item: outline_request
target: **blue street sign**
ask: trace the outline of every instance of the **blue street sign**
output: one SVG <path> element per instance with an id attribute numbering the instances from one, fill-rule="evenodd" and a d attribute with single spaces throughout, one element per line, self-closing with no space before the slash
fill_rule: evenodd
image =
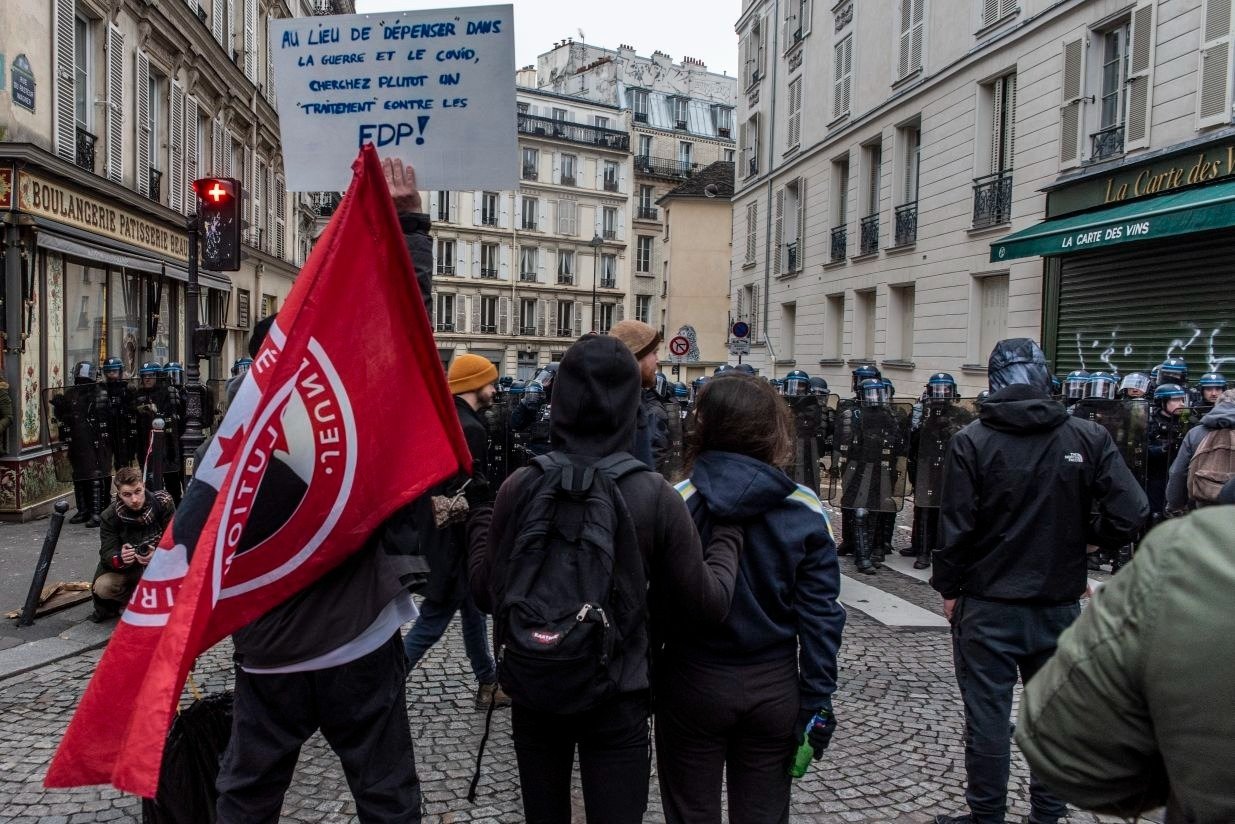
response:
<path id="1" fill-rule="evenodd" d="M 742 339 L 747 337 L 750 331 L 749 326 L 746 322 L 740 321 L 733 323 L 731 333 L 734 338 Z"/>

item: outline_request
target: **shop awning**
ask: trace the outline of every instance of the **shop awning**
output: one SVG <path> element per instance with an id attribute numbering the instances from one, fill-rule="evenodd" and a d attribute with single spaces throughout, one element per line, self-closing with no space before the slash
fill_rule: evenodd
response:
<path id="1" fill-rule="evenodd" d="M 1009 235 L 991 244 L 990 262 L 1002 262 L 1023 257 L 1060 255 L 1131 243 L 1235 226 L 1235 180 L 1113 206 L 1087 213 L 1048 220 Z"/>
<path id="2" fill-rule="evenodd" d="M 164 274 L 174 279 L 187 282 L 188 271 L 179 265 L 130 253 L 120 248 L 80 239 L 76 232 L 61 234 L 51 229 L 46 222 L 36 219 L 35 224 L 40 229 L 36 237 L 36 243 L 40 247 L 60 252 L 98 264 L 118 267 L 155 274 Z M 226 274 L 199 269 L 199 282 L 202 286 L 227 291 L 232 287 L 232 281 Z"/>

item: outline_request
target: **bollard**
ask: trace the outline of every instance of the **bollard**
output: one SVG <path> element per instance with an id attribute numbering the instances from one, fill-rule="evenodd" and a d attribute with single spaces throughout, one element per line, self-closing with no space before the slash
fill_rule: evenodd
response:
<path id="1" fill-rule="evenodd" d="M 33 618 L 38 606 L 40 594 L 44 586 L 58 541 L 64 519 L 69 507 L 68 502 L 62 501 L 56 503 L 50 520 L 29 592 L 17 625 L 19 627 L 31 626 L 34 622 Z"/>
<path id="2" fill-rule="evenodd" d="M 165 421 L 162 417 L 153 419 L 147 453 L 147 458 L 144 469 L 144 476 L 145 486 L 151 490 L 162 490 L 166 487 L 163 479 L 164 467 L 165 435 Z"/>

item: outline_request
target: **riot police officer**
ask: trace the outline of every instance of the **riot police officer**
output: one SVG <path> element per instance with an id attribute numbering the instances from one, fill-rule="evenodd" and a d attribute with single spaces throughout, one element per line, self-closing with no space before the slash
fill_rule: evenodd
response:
<path id="1" fill-rule="evenodd" d="M 811 392 L 810 377 L 804 370 L 793 370 L 784 378 L 782 390 L 793 416 L 795 428 L 794 451 L 789 473 L 795 482 L 807 487 L 817 494 L 820 490 L 819 475 L 819 450 L 818 434 L 821 427 L 823 410 L 818 397 Z"/>
<path id="2" fill-rule="evenodd" d="M 97 381 L 98 370 L 88 361 L 80 361 L 72 371 L 72 386 L 49 390 L 46 396 L 59 426 L 59 438 L 67 447 L 67 465 L 57 460 L 57 478 L 74 484 L 76 511 L 69 523 L 83 523 L 92 528 L 100 526 L 100 517 L 109 499 L 108 490 L 112 468 L 111 441 L 108 430 L 111 417 L 107 391 Z"/>
<path id="3" fill-rule="evenodd" d="M 1150 416 L 1147 435 L 1148 447 L 1146 494 L 1149 500 L 1152 526 L 1165 518 L 1165 495 L 1170 466 L 1174 460 L 1183 438 L 1187 431 L 1190 419 L 1186 390 L 1177 383 L 1167 382 L 1159 385 L 1154 391 L 1153 410 Z"/>
<path id="4" fill-rule="evenodd" d="M 930 376 L 917 424 L 910 433 L 911 475 L 914 486 L 914 515 L 911 548 L 915 550 L 914 568 L 925 569 L 931 565 L 931 553 L 938 548 L 937 539 L 944 464 L 952 437 L 976 418 L 977 410 L 974 404 L 960 399 L 957 383 L 951 374 L 943 372 Z"/>
<path id="5" fill-rule="evenodd" d="M 863 382 L 869 380 L 879 380 L 881 376 L 878 369 L 869 365 L 862 365 L 851 371 L 851 386 L 854 398 L 839 402 L 835 419 L 834 436 L 834 449 L 837 453 L 833 460 L 832 474 L 837 477 L 844 468 L 840 465 L 846 458 L 840 454 L 840 450 L 849 450 L 852 440 L 855 436 L 855 428 L 860 418 L 860 411 Z M 842 500 L 841 506 L 842 516 L 842 539 L 837 549 L 839 555 L 852 554 L 856 543 L 853 528 L 856 522 L 856 514 L 852 508 L 845 505 Z"/>
<path id="6" fill-rule="evenodd" d="M 1200 395 L 1200 403 L 1197 411 L 1209 411 L 1217 403 L 1218 399 L 1228 386 L 1227 381 L 1221 373 L 1211 372 L 1202 375 L 1197 382 L 1197 389 Z"/>
<path id="7" fill-rule="evenodd" d="M 1088 372 L 1084 370 L 1076 370 L 1069 373 L 1063 381 L 1062 391 L 1064 404 L 1069 408 L 1084 398 L 1086 385 L 1090 377 Z"/>
<path id="8" fill-rule="evenodd" d="M 136 418 L 133 413 L 132 390 L 129 384 L 123 379 L 123 363 L 119 357 L 109 357 L 103 362 L 102 369 L 108 404 L 108 430 L 111 441 L 110 446 L 115 468 L 131 465 L 135 458 L 137 446 Z"/>
<path id="9" fill-rule="evenodd" d="M 172 432 L 167 427 L 171 413 L 169 397 L 163 381 L 163 367 L 156 362 L 145 362 L 138 369 L 138 384 L 132 395 L 132 414 L 136 421 L 137 440 L 136 451 L 139 464 L 146 465 L 154 449 L 161 449 L 160 463 L 165 465 L 168 439 Z M 153 443 L 151 439 L 155 419 L 163 419 L 165 428 L 163 442 L 158 444 Z M 162 488 L 157 484 L 151 484 L 151 477 L 146 477 L 146 485 L 152 489 Z"/>
<path id="10" fill-rule="evenodd" d="M 663 372 L 656 372 L 652 388 L 643 391 L 645 405 L 652 415 L 663 424 L 663 432 L 667 434 L 666 443 L 653 443 L 653 456 L 656 463 L 656 471 L 672 482 L 680 479 L 683 467 L 683 431 L 680 413 L 677 408 L 672 384 Z"/>
<path id="11" fill-rule="evenodd" d="M 526 384 L 519 402 L 513 405 L 510 421 L 512 430 L 525 434 L 522 439 L 525 451 L 533 457 L 549 453 L 551 449 L 549 434 L 549 422 L 553 385 L 558 365 L 557 362 L 550 362 L 538 372 L 535 378 Z"/>
<path id="12" fill-rule="evenodd" d="M 1147 398 L 1150 392 L 1152 378 L 1144 372 L 1132 372 L 1122 378 L 1120 382 L 1116 398 L 1133 400 Z"/>

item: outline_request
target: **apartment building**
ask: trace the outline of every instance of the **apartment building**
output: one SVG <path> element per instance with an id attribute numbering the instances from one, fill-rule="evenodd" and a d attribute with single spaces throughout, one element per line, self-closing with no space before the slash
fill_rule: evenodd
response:
<path id="1" fill-rule="evenodd" d="M 275 81 L 265 43 L 268 20 L 291 15 L 353 11 L 352 0 L 166 0 L 160 3 L 110 3 L 93 0 L 10 0 L 4 7 L 8 83 L 0 83 L 0 257 L 5 275 L 5 370 L 16 413 L 0 458 L 0 517 L 28 517 L 65 490 L 54 476 L 52 439 L 41 403 L 45 390 L 63 385 L 75 362 L 120 357 L 129 376 L 145 361 L 185 361 L 185 311 L 196 311 L 201 325 L 229 329 L 222 350 L 203 363 L 203 379 L 225 379 L 233 358 L 243 353 L 253 321 L 278 309 L 308 248 L 313 215 L 307 198 L 287 194 L 281 169 L 279 125 L 273 102 Z M 243 181 L 246 230 L 242 269 L 236 273 L 200 272 L 202 294 L 198 307 L 186 307 L 188 245 L 185 217 L 196 208 L 191 181 L 209 175 L 234 177 Z"/>
<path id="2" fill-rule="evenodd" d="M 446 367 L 457 353 L 469 352 L 487 357 L 497 365 L 500 373 L 530 380 L 539 365 L 558 359 L 583 331 L 606 331 L 623 318 L 629 285 L 630 142 L 618 108 L 536 88 L 534 70 L 520 71 L 517 92 L 520 187 L 514 192 L 424 192 L 423 197 L 434 224 L 435 259 L 433 320 L 441 359 Z"/>
<path id="3" fill-rule="evenodd" d="M 733 213 L 732 310 L 755 330 L 751 361 L 769 375 L 800 368 L 846 388 L 851 368 L 874 363 L 907 395 L 916 395 L 931 372 L 949 370 L 970 395 L 984 387 L 986 357 L 997 339 L 1022 335 L 1041 340 L 1056 369 L 1146 370 L 1168 355 L 1182 355 L 1201 373 L 1235 360 L 1235 295 L 1223 265 L 1235 241 L 1235 130 L 1232 126 L 1232 0 L 905 0 L 896 4 L 794 0 L 749 0 L 737 24 L 742 58 L 739 177 Z"/>

